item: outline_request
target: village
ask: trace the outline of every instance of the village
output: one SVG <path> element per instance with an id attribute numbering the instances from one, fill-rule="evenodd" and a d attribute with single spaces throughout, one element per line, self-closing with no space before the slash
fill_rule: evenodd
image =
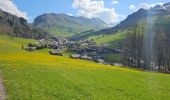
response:
<path id="1" fill-rule="evenodd" d="M 34 52 L 33 51 L 47 48 L 50 49 L 49 52 L 50 55 L 63 56 L 64 56 L 63 52 L 66 50 L 72 53 L 69 56 L 70 58 L 75 59 L 80 59 L 94 62 L 98 63 L 105 64 L 115 65 L 117 63 L 109 63 L 105 61 L 104 60 L 102 54 L 111 53 L 116 53 L 118 54 L 123 52 L 121 50 L 107 47 L 107 44 L 103 45 L 98 45 L 93 41 L 87 40 L 79 42 L 71 41 L 66 38 L 60 36 L 56 36 L 51 39 L 52 40 L 48 40 L 42 39 L 38 40 L 36 44 L 29 43 L 26 47 L 24 46 L 22 46 L 22 49 L 30 52 Z"/>

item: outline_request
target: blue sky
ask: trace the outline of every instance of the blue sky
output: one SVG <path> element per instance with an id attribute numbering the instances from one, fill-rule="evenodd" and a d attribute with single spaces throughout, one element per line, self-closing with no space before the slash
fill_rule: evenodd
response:
<path id="1" fill-rule="evenodd" d="M 33 21 L 35 17 L 44 13 L 63 13 L 76 16 L 82 16 L 90 18 L 97 17 L 101 18 L 103 20 L 109 24 L 112 23 L 116 23 L 122 20 L 128 15 L 134 12 L 138 9 L 143 7 L 148 8 L 146 7 L 151 7 L 156 4 L 159 3 L 166 3 L 170 0 L 12 0 L 14 1 L 8 0 L 0 0 L 0 8 L 6 10 L 8 11 L 6 12 L 10 12 L 19 16 L 22 16 L 28 19 L 29 23 Z M 12 9 L 16 9 L 16 12 L 12 11 L 10 11 Z"/>

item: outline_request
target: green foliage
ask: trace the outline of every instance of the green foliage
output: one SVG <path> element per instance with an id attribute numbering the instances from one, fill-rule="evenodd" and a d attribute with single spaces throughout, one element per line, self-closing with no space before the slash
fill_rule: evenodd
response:
<path id="1" fill-rule="evenodd" d="M 164 16 L 160 17 L 157 17 L 155 23 L 155 24 L 157 27 L 161 27 L 167 32 L 169 32 L 170 30 L 170 16 Z"/>
<path id="2" fill-rule="evenodd" d="M 121 54 L 117 54 L 112 53 L 105 55 L 104 58 L 105 61 L 115 63 L 113 62 L 119 63 L 123 62 L 124 59 L 122 55 Z"/>

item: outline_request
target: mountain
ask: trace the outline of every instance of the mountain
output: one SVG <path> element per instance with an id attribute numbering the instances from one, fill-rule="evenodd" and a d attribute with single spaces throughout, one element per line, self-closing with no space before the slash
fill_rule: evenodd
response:
<path id="1" fill-rule="evenodd" d="M 79 36 L 81 35 L 77 35 L 71 39 L 75 40 L 79 40 L 84 39 L 90 37 L 91 37 L 91 35 L 95 36 L 96 35 L 109 34 L 113 34 L 117 32 L 118 30 L 123 29 L 124 29 L 133 25 L 139 21 L 139 20 L 147 17 L 147 10 L 141 9 L 136 12 L 130 15 L 123 21 L 119 24 L 114 27 L 109 28 L 107 29 L 103 29 L 99 31 L 96 31 L 90 32 L 86 34 Z"/>
<path id="2" fill-rule="evenodd" d="M 63 33 L 61 32 L 70 33 L 79 33 L 85 31 L 91 30 L 95 30 L 102 29 L 107 27 L 107 24 L 105 23 L 101 20 L 97 18 L 93 18 L 91 19 L 83 17 L 79 17 L 71 16 L 64 14 L 46 13 L 48 14 L 39 15 L 41 16 L 36 17 L 33 23 L 33 26 L 43 29 L 47 30 L 45 31 L 50 31 L 50 32 L 58 34 L 59 32 Z"/>
<path id="3" fill-rule="evenodd" d="M 148 16 L 149 18 L 149 16 L 152 17 L 157 17 L 166 16 L 170 15 L 170 3 L 167 3 L 161 6 L 162 5 L 156 5 L 155 7 L 151 8 L 148 10 L 142 8 L 140 9 L 136 12 L 128 16 L 126 19 L 116 26 L 108 29 L 99 31 L 99 33 L 101 33 L 105 32 L 107 34 L 111 34 L 117 32 L 119 30 L 128 28 L 136 24 L 141 22 L 142 20 L 146 20 Z"/>
<path id="4" fill-rule="evenodd" d="M 46 35 L 48 34 L 44 31 L 40 29 L 32 27 L 32 26 L 27 23 L 27 20 L 23 19 L 25 18 L 20 18 L 16 16 L 9 13 L 5 12 L 1 10 L 0 11 L 0 34 L 6 34 L 12 36 L 18 37 L 33 38 L 40 38 L 45 36 Z"/>
<path id="5" fill-rule="evenodd" d="M 145 28 L 147 27 L 149 22 L 153 22 L 154 29 L 155 33 L 155 35 L 159 35 L 159 33 L 164 33 L 165 36 L 165 33 L 169 33 L 170 31 L 170 3 L 167 3 L 163 5 L 162 6 L 158 5 L 152 8 L 147 10 L 143 9 L 140 9 L 127 17 L 126 19 L 119 24 L 114 27 L 108 28 L 109 29 L 104 29 L 97 31 L 93 31 L 93 30 L 85 32 L 86 33 L 77 34 L 71 37 L 70 39 L 74 41 L 92 40 L 93 41 L 97 43 L 99 45 L 106 45 L 110 47 L 121 49 L 124 48 L 124 44 L 127 42 L 129 35 L 129 31 L 139 25 L 143 25 Z"/>
<path id="6" fill-rule="evenodd" d="M 168 30 L 170 29 L 170 22 L 169 24 L 170 20 L 170 3 L 167 3 L 165 4 L 161 6 L 162 5 L 157 5 L 154 7 L 147 10 L 146 9 L 142 9 L 142 8 L 135 12 L 131 14 L 124 20 L 114 27 L 108 28 L 109 29 L 104 29 L 97 31 L 92 31 L 85 34 L 78 34 L 71 38 L 73 40 L 79 40 L 86 39 L 93 36 L 100 35 L 109 35 L 114 34 L 120 31 L 121 29 L 122 31 L 134 26 L 135 25 L 141 23 L 145 24 L 147 23 L 147 19 L 150 17 L 154 18 L 155 20 L 155 24 L 160 26 L 164 25 L 163 29 L 164 27 L 167 31 Z"/>

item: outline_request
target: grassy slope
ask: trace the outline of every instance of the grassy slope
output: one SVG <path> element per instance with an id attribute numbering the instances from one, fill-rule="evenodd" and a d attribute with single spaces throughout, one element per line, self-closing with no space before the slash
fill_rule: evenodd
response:
<path id="1" fill-rule="evenodd" d="M 4 36 L 0 36 L 0 69 L 4 78 L 4 83 L 8 93 L 8 99 L 11 100 L 54 100 L 58 99 L 69 100 L 73 99 L 90 100 L 107 100 L 111 99 L 118 100 L 166 100 L 170 99 L 170 75 L 166 74 L 157 73 L 143 72 L 125 68 L 115 67 L 108 66 L 94 63 L 80 60 L 75 60 L 63 57 L 52 56 L 45 53 L 46 50 L 41 51 L 37 51 L 33 53 L 28 52 L 20 50 L 20 46 L 28 42 L 34 42 L 34 40 L 16 39 L 12 39 L 8 37 Z"/>
<path id="2" fill-rule="evenodd" d="M 53 28 L 49 29 L 47 29 L 48 31 L 54 35 L 66 37 L 69 37 L 74 35 L 74 33 L 64 32 L 63 32 L 60 30 Z"/>
<path id="3" fill-rule="evenodd" d="M 98 37 L 95 39 L 96 43 L 101 44 L 109 43 L 112 42 L 123 39 L 123 37 L 124 39 L 126 35 L 126 31 L 124 32 L 119 32 L 115 34 L 111 35 L 106 35 L 99 37 Z"/>
<path id="4" fill-rule="evenodd" d="M 91 39 L 95 41 L 98 45 L 107 44 L 111 47 L 117 48 L 121 47 L 122 44 L 124 39 L 125 39 L 127 35 L 127 31 L 121 31 L 123 32 L 119 32 L 114 34 L 106 35 L 92 36 L 88 38 L 88 40 L 92 40 Z"/>

